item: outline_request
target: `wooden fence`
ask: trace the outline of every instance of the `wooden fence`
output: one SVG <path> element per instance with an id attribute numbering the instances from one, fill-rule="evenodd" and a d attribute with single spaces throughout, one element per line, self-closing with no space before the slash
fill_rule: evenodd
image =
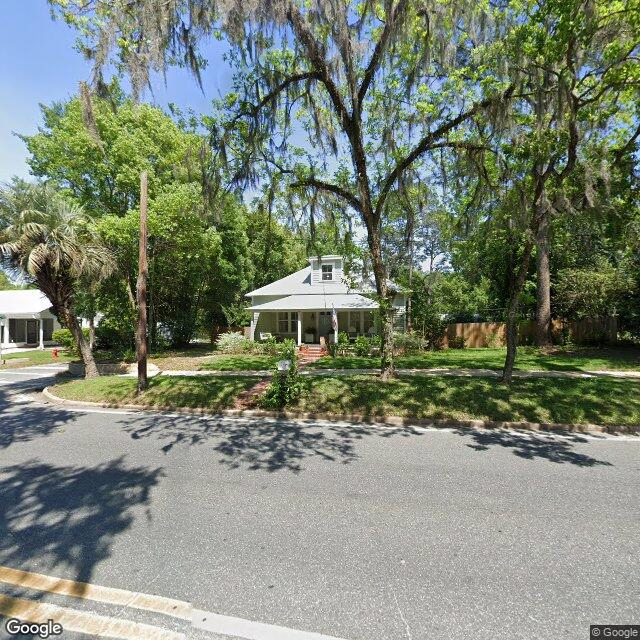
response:
<path id="1" fill-rule="evenodd" d="M 553 333 L 559 333 L 567 329 L 573 342 L 577 344 L 594 341 L 613 342 L 617 339 L 617 317 L 597 317 L 573 321 L 564 321 L 556 319 L 552 321 Z M 449 341 L 455 337 L 464 337 L 466 348 L 489 347 L 505 346 L 505 323 L 497 322 L 479 322 L 477 323 L 458 323 L 448 325 L 445 337 L 444 345 L 449 347 Z M 518 338 L 519 344 L 533 344 L 535 340 L 535 322 L 531 321 L 519 323 L 518 332 Z"/>

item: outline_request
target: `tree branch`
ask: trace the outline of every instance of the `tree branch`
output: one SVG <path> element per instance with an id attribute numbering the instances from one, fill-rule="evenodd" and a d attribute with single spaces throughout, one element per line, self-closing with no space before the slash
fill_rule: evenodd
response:
<path id="1" fill-rule="evenodd" d="M 330 192 L 340 196 L 348 202 L 356 211 L 361 212 L 362 210 L 362 206 L 358 198 L 348 191 L 337 185 L 314 178 L 307 178 L 290 184 L 291 188 L 313 187 L 319 190 Z"/>
<path id="2" fill-rule="evenodd" d="M 317 74 L 318 80 L 324 84 L 345 130 L 349 129 L 351 122 L 351 118 L 337 86 L 331 77 L 324 54 L 321 47 L 309 29 L 304 19 L 297 6 L 290 2 L 287 16 L 294 32 L 306 50 L 308 56 L 312 66 Z"/>
<path id="3" fill-rule="evenodd" d="M 408 7 L 409 0 L 400 0 L 393 11 L 385 24 L 383 31 L 376 45 L 373 53 L 364 75 L 362 82 L 358 91 L 356 109 L 360 113 L 362 104 L 373 78 L 381 63 L 381 59 L 393 31 L 394 26 Z"/>
<path id="4" fill-rule="evenodd" d="M 512 84 L 500 95 L 485 99 L 474 104 L 471 108 L 445 123 L 432 132 L 424 136 L 407 156 L 398 162 L 395 167 L 387 177 L 379 194 L 375 209 L 375 216 L 378 218 L 388 194 L 399 175 L 424 153 L 431 148 L 435 146 L 437 140 L 454 129 L 463 122 L 467 120 L 483 109 L 488 107 L 496 102 L 509 99 L 516 86 Z"/>
<path id="5" fill-rule="evenodd" d="M 320 73 L 313 71 L 291 75 L 289 76 L 273 89 L 256 104 L 251 106 L 250 113 L 241 113 L 239 117 L 247 115 L 255 116 L 260 110 L 275 98 L 290 85 L 300 81 L 310 79 L 321 80 Z"/>

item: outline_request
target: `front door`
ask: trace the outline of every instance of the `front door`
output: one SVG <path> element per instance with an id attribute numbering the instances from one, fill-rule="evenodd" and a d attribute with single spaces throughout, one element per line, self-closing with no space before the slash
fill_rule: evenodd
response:
<path id="1" fill-rule="evenodd" d="M 329 332 L 332 327 L 331 317 L 332 313 L 331 311 L 320 311 L 319 314 L 319 337 L 323 337 L 328 338 Z"/>
<path id="2" fill-rule="evenodd" d="M 29 344 L 34 344 L 38 342 L 38 320 L 27 320 L 26 335 L 26 342 Z"/>

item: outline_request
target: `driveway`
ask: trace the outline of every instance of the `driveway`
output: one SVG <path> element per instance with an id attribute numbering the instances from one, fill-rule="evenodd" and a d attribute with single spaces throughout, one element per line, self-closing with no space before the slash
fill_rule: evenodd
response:
<path id="1" fill-rule="evenodd" d="M 51 372 L 36 368 L 32 377 L 0 374 L 0 566 L 190 602 L 200 611 L 351 640 L 386 640 L 434 638 L 512 639 L 589 638 L 589 623 L 639 623 L 640 579 L 640 438 L 563 436 L 517 432 L 381 428 L 334 423 L 181 416 L 51 406 L 24 394 L 29 387 L 45 385 Z M 78 608 L 94 608 L 94 604 L 20 589 L 21 596 Z M 268 638 L 267 631 L 252 626 L 242 637 Z M 178 629 L 191 637 L 203 637 L 204 630 Z M 0 581 L 0 594 L 16 594 Z M 113 614 L 105 604 L 95 610 Z M 230 637 L 218 632 L 206 637 Z"/>

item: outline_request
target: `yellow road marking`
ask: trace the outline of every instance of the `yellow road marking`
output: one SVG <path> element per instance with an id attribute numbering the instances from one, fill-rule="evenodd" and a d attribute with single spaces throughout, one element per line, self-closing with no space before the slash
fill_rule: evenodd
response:
<path id="1" fill-rule="evenodd" d="M 65 631 L 72 631 L 96 637 L 106 637 L 127 640 L 184 640 L 184 635 L 154 626 L 121 619 L 98 615 L 78 610 L 65 608 L 50 604 L 37 602 L 0 595 L 0 614 L 9 618 L 17 618 L 23 621 L 35 623 L 44 623 L 50 619 L 61 624 Z"/>
<path id="2" fill-rule="evenodd" d="M 162 614 L 186 620 L 191 620 L 191 605 L 185 602 L 168 598 L 102 586 L 13 569 L 8 567 L 0 566 L 0 581 L 14 585 L 55 594 L 68 596 L 138 609 Z"/>

